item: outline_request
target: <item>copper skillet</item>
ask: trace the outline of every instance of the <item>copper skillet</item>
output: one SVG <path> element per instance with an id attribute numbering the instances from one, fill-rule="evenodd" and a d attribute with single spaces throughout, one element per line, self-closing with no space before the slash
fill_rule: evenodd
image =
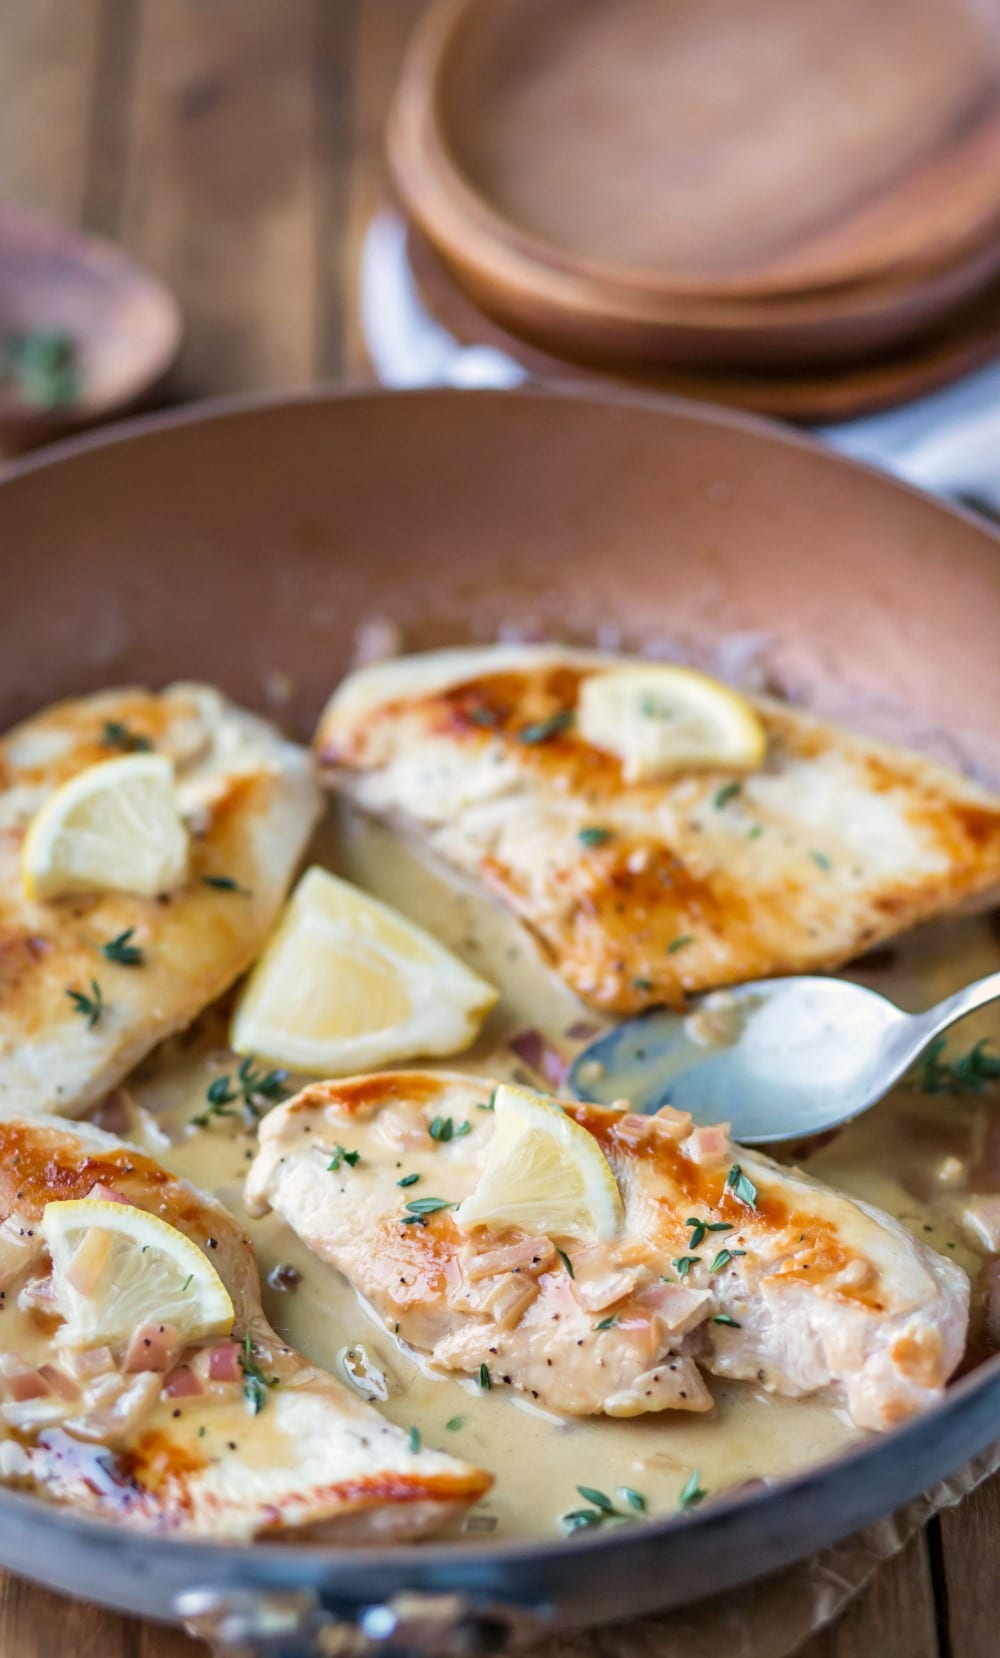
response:
<path id="1" fill-rule="evenodd" d="M 283 719 L 303 736 L 350 655 L 358 625 L 376 616 L 399 621 L 410 645 L 493 635 L 511 625 L 588 638 L 614 624 L 627 645 L 761 647 L 787 685 L 824 710 L 955 755 L 1000 780 L 1000 540 L 974 521 L 760 420 L 668 400 L 607 403 L 581 395 L 426 392 L 267 397 L 140 421 L 11 468 L 0 481 L 0 711 L 4 724 L 55 697 L 111 683 L 198 675 L 265 709 L 277 669 L 295 682 Z M 721 1501 L 682 1518 L 564 1542 L 352 1551 L 295 1545 L 209 1546 L 141 1536 L 0 1491 L 0 1564 L 54 1588 L 162 1619 L 214 1603 L 232 1649 L 300 1658 L 334 1648 L 354 1625 L 352 1651 L 456 1652 L 503 1644 L 524 1619 L 551 1629 L 674 1607 L 772 1571 L 864 1526 L 959 1467 L 996 1437 L 1000 1408 L 1000 1356 L 957 1383 L 937 1410 L 900 1431 L 756 1497 Z"/>

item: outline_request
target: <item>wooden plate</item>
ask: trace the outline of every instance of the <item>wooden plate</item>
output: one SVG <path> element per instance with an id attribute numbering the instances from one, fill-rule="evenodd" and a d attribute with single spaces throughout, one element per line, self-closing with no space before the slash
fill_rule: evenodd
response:
<path id="1" fill-rule="evenodd" d="M 558 350 L 585 343 L 592 355 L 749 366 L 782 359 L 821 361 L 884 348 L 914 334 L 986 285 L 1000 268 L 1000 54 L 988 21 L 972 0 L 837 0 L 807 8 L 793 0 L 763 0 L 749 11 L 734 0 L 691 6 L 680 0 L 553 0 L 541 11 L 529 0 L 439 0 L 416 33 L 388 126 L 390 156 L 400 190 L 411 213 L 468 291 L 510 325 L 549 337 Z"/>
<path id="2" fill-rule="evenodd" d="M 924 339 L 902 351 L 877 357 L 860 366 L 815 372 L 742 373 L 720 367 L 716 372 L 677 368 L 642 373 L 631 363 L 571 361 L 509 331 L 474 304 L 451 277 L 423 236 L 411 228 L 407 243 L 412 273 L 426 308 L 462 345 L 489 344 L 507 353 L 534 378 L 550 382 L 591 382 L 712 402 L 806 424 L 842 420 L 874 412 L 937 390 L 1000 354 L 1000 287 L 993 288 Z"/>

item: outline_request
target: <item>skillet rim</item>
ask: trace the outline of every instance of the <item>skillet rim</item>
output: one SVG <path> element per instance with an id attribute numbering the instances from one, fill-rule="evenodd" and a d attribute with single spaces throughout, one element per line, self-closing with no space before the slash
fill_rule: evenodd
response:
<path id="1" fill-rule="evenodd" d="M 48 1530 L 108 1557 L 112 1571 L 116 1552 L 147 1560 L 155 1577 L 155 1554 L 163 1550 L 191 1584 L 212 1578 L 233 1586 L 251 1561 L 254 1586 L 306 1587 L 357 1606 L 405 1588 L 498 1594 L 506 1604 L 524 1604 L 524 1595 L 485 1581 L 520 1565 L 530 1585 L 551 1571 L 563 1581 L 555 1597 L 581 1594 L 568 1583 L 575 1561 L 599 1558 L 614 1586 L 621 1560 L 655 1554 L 669 1537 L 693 1567 L 699 1539 L 710 1540 L 713 1559 L 727 1546 L 727 1538 L 757 1541 L 744 1558 L 713 1566 L 715 1592 L 757 1579 L 851 1535 L 955 1472 L 997 1439 L 1000 1398 L 999 1353 L 953 1384 L 940 1402 L 902 1427 L 814 1465 L 762 1492 L 720 1498 L 707 1507 L 611 1532 L 471 1545 L 435 1542 L 390 1547 L 279 1542 L 227 1543 L 135 1531 L 117 1522 L 84 1515 L 27 1493 L 0 1488 L 0 1553 L 7 1554 L 7 1533 L 21 1522 L 26 1534 Z M 757 414 L 654 393 L 542 382 L 504 392 L 427 387 L 398 391 L 354 383 L 240 393 L 114 422 L 0 466 L 0 490 L 98 452 L 156 438 L 161 431 L 236 421 L 290 407 L 404 399 L 414 404 L 461 399 L 560 402 L 668 415 L 696 425 L 730 428 L 819 457 L 837 471 L 861 472 L 889 491 L 917 499 L 945 519 L 958 519 L 1000 550 L 1000 533 L 969 509 L 942 501 L 869 463 L 840 454 L 810 435 Z M 635 1573 L 622 1574 L 617 1586 L 627 1591 L 628 1604 L 616 1610 L 588 1610 L 576 1622 L 642 1615 L 695 1600 L 707 1591 L 694 1576 L 688 1591 L 651 1587 L 636 1597 Z M 805 1545 L 796 1526 L 780 1523 L 819 1500 L 825 1506 L 821 1522 L 812 1513 Z M 975 1426 L 960 1452 L 949 1448 L 948 1430 L 971 1414 Z M 19 1559 L 16 1569 L 43 1582 L 52 1581 L 51 1569 Z M 135 1600 L 119 1597 L 103 1603 L 141 1611 Z M 855 1472 L 872 1467 L 872 1479 L 855 1481 Z M 552 1599 L 531 1589 L 532 1605 Z M 891 1496 L 879 1495 L 892 1471 Z"/>

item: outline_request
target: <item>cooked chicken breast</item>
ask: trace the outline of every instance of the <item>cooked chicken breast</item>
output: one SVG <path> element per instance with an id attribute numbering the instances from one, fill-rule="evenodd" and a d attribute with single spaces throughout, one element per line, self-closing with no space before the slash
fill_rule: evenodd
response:
<path id="1" fill-rule="evenodd" d="M 26 1121 L 0 1109 L 0 1401 L 0 1477 L 75 1508 L 148 1530 L 239 1539 L 304 1531 L 340 1542 L 395 1540 L 422 1535 L 481 1496 L 492 1484 L 490 1475 L 438 1451 L 412 1448 L 408 1437 L 347 1387 L 282 1344 L 263 1318 L 253 1248 L 235 1220 L 217 1203 L 134 1148 L 93 1127 L 41 1116 Z M 214 1264 L 236 1309 L 232 1338 L 152 1362 L 149 1370 L 108 1349 L 68 1351 L 58 1340 L 59 1322 L 48 1295 L 48 1256 L 37 1230 L 47 1202 L 96 1195 L 146 1209 L 187 1235 Z"/>
<path id="2" fill-rule="evenodd" d="M 916 1240 L 891 1217 L 728 1141 L 721 1129 L 692 1129 L 690 1118 L 667 1107 L 655 1117 L 571 1102 L 563 1108 L 596 1138 L 611 1166 L 624 1202 L 624 1225 L 615 1243 L 586 1247 L 556 1237 L 460 1230 L 451 1211 L 476 1187 L 493 1130 L 489 1083 L 455 1074 L 404 1071 L 312 1085 L 265 1118 L 245 1194 L 252 1213 L 276 1210 L 318 1255 L 339 1269 L 389 1328 L 444 1370 L 487 1375 L 491 1386 L 511 1385 L 556 1412 L 629 1416 L 665 1409 L 708 1410 L 713 1402 L 702 1373 L 747 1380 L 785 1396 L 820 1394 L 845 1403 L 858 1427 L 887 1430 L 934 1401 L 963 1354 L 970 1286 L 962 1270 Z"/>
<path id="3" fill-rule="evenodd" d="M 0 1104 L 23 1113 L 48 1110 L 77 1115 L 107 1092 L 160 1040 L 186 1025 L 252 963 L 275 917 L 320 809 L 306 753 L 208 687 L 178 684 L 159 694 L 134 689 L 108 692 L 56 706 L 18 726 L 0 744 Z M 107 891 L 35 903 L 24 896 L 20 850 L 31 819 L 56 786 L 91 764 L 138 746 L 153 748 L 175 762 L 180 806 L 191 830 L 188 878 L 178 890 L 155 899 Z M 142 961 L 130 965 L 107 958 L 105 947 L 124 933 Z M 102 1002 L 96 1020 L 82 1014 L 69 992 L 92 996 L 96 980 Z"/>
<path id="4" fill-rule="evenodd" d="M 657 782 L 626 782 L 620 758 L 585 741 L 575 720 L 582 684 L 622 663 L 617 659 L 550 647 L 494 647 L 403 658 L 363 669 L 346 680 L 327 706 L 314 741 L 324 777 L 370 812 L 419 832 L 435 855 L 485 886 L 526 923 L 562 977 L 586 1002 L 608 1012 L 627 1012 L 664 1002 L 679 1006 L 688 994 L 753 978 L 833 968 L 911 925 L 957 905 L 1000 892 L 1000 799 L 923 756 L 847 733 L 784 705 L 756 702 L 768 738 L 764 766 L 744 777 L 712 770 L 683 771 Z"/>

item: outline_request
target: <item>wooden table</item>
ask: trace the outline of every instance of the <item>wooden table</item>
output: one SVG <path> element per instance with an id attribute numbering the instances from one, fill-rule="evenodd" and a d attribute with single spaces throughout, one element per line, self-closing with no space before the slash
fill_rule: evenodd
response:
<path id="1" fill-rule="evenodd" d="M 186 342 L 168 391 L 173 400 L 338 378 L 370 378 L 356 319 L 357 256 L 367 219 L 382 193 L 381 126 L 403 43 L 423 0 L 0 0 L 0 194 L 31 202 L 120 239 L 175 287 L 187 320 Z M 802 1648 L 801 1658 L 994 1658 L 1000 1651 L 1000 1481 L 994 1480 L 956 1511 L 948 1512 L 879 1573 L 839 1622 Z M 0 1578 L 0 1658 L 193 1658 L 205 1648 L 182 1634 L 77 1607 L 19 1581 Z"/>

